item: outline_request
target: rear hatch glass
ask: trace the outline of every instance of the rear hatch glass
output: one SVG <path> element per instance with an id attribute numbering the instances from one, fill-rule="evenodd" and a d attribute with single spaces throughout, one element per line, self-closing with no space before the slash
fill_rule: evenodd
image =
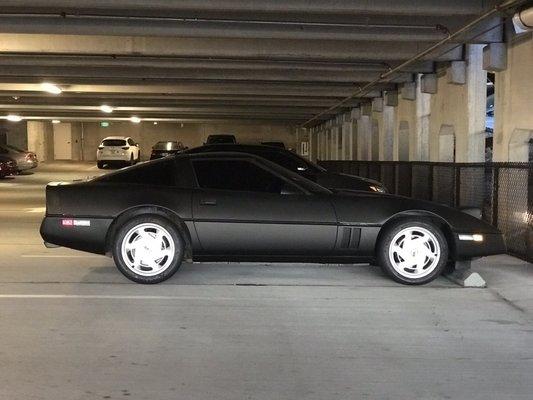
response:
<path id="1" fill-rule="evenodd" d="M 126 146 L 126 141 L 122 139 L 107 139 L 102 142 L 102 146 L 109 147 L 115 146 L 118 147 Z"/>

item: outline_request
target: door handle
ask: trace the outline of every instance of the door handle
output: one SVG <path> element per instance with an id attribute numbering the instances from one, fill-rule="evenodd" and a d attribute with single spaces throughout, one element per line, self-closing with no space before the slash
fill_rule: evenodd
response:
<path id="1" fill-rule="evenodd" d="M 217 203 L 216 199 L 201 199 L 200 201 L 200 205 L 213 206 L 215 206 Z"/>

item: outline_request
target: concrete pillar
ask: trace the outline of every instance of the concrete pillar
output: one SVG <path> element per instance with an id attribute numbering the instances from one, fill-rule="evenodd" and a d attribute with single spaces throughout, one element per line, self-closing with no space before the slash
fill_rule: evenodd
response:
<path id="1" fill-rule="evenodd" d="M 414 138 L 416 145 L 416 150 L 414 156 L 411 160 L 414 161 L 429 161 L 429 132 L 430 112 L 431 108 L 430 104 L 431 98 L 431 94 L 423 93 L 421 89 L 421 74 L 419 74 L 417 78 L 417 83 L 416 87 L 417 91 L 416 96 L 416 118 L 415 123 Z"/>
<path id="2" fill-rule="evenodd" d="M 533 61 L 533 37 L 529 36 L 514 39 L 507 45 L 507 69 L 496 73 L 495 94 L 495 102 L 494 145 L 493 160 L 498 162 L 513 161 L 527 161 L 527 154 L 528 138 L 533 136 L 533 80 L 531 76 Z"/>
<path id="3" fill-rule="evenodd" d="M 341 129 L 342 131 L 342 149 L 341 160 L 354 160 L 354 155 L 353 151 L 354 149 L 354 136 L 353 132 L 354 124 L 351 116 L 351 112 L 343 114 L 343 121 Z"/>
<path id="4" fill-rule="evenodd" d="M 361 115 L 357 122 L 357 160 L 371 160 L 371 139 L 372 131 L 371 116 L 367 115 Z"/>
<path id="5" fill-rule="evenodd" d="M 48 122 L 27 121 L 28 150 L 35 152 L 40 161 L 54 161 L 53 133 L 52 124 Z"/>
<path id="6" fill-rule="evenodd" d="M 396 126 L 396 117 L 395 108 L 391 106 L 384 105 L 381 115 L 380 145 L 380 154 L 379 156 L 380 160 L 391 161 L 393 160 L 394 141 L 394 133 Z"/>
<path id="7" fill-rule="evenodd" d="M 483 60 L 483 45 L 466 45 L 466 51 L 467 63 L 465 88 L 467 92 L 467 100 L 468 104 L 467 113 L 468 118 L 467 135 L 467 141 L 462 141 L 457 138 L 456 157 L 457 162 L 485 162 L 485 140 L 486 118 L 486 92 L 487 72 L 482 68 Z"/>
<path id="8" fill-rule="evenodd" d="M 340 158 L 339 150 L 340 136 L 340 130 L 338 126 L 334 126 L 331 130 L 331 151 L 332 149 L 331 158 L 333 160 L 339 160 Z"/>
<path id="9" fill-rule="evenodd" d="M 457 68 L 450 67 L 442 71 L 438 79 L 438 90 L 436 94 L 431 96 L 429 109 L 430 113 L 429 124 L 429 159 L 433 161 L 484 162 L 486 98 L 486 73 L 482 68 L 482 45 L 467 45 L 465 51 L 466 71 L 465 84 L 461 85 L 457 76 Z M 425 124 L 420 127 L 425 130 Z M 426 159 L 421 155 L 422 160 Z"/>

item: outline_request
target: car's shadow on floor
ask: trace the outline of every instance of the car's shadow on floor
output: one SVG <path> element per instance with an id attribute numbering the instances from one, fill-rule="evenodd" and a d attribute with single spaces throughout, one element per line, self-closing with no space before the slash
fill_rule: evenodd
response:
<path id="1" fill-rule="evenodd" d="M 183 263 L 180 269 L 170 279 L 160 284 L 165 285 L 221 285 L 244 286 L 322 286 L 367 287 L 406 287 L 393 281 L 385 275 L 379 267 L 363 264 L 281 264 L 259 263 Z M 123 276 L 118 269 L 112 266 L 104 266 L 100 267 L 91 267 L 83 277 L 82 283 L 103 283 L 122 284 L 133 283 Z M 440 278 L 426 286 L 439 287 L 457 287 L 445 278 Z"/>

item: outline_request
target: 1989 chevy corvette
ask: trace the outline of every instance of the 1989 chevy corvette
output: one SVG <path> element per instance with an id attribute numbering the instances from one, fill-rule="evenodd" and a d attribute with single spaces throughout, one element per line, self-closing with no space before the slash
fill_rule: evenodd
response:
<path id="1" fill-rule="evenodd" d="M 95 253 L 112 255 L 118 268 L 127 278 L 140 283 L 156 283 L 166 280 L 177 271 L 185 257 L 200 261 L 278 261 L 346 263 L 377 262 L 392 279 L 405 284 L 424 284 L 436 278 L 449 262 L 505 252 L 504 240 L 499 231 L 481 220 L 457 210 L 429 202 L 385 194 L 359 191 L 332 191 L 262 158 L 244 153 L 221 152 L 200 154 L 181 154 L 123 169 L 85 182 L 48 184 L 46 191 L 46 214 L 40 229 L 46 245 L 62 246 Z"/>

